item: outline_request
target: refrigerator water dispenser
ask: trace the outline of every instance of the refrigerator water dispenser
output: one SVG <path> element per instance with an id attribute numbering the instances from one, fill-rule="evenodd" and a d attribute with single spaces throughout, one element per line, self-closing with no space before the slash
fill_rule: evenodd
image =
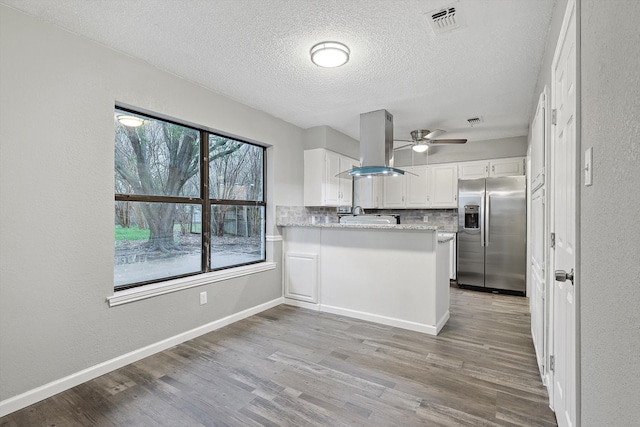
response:
<path id="1" fill-rule="evenodd" d="M 479 229 L 479 205 L 465 205 L 464 208 L 465 213 L 464 222 L 464 229 Z"/>

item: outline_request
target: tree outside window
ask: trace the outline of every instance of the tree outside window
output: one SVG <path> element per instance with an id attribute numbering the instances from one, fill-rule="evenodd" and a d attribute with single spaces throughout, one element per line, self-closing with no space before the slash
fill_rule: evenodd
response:
<path id="1" fill-rule="evenodd" d="M 116 289 L 249 263 L 264 261 L 264 225 L 265 221 L 264 184 L 264 148 L 256 145 L 130 111 L 115 108 L 115 239 L 114 282 Z M 128 116 L 138 120 L 123 121 L 121 116 Z M 210 219 L 210 226 L 202 227 L 206 219 Z M 208 176 L 208 182 L 203 184 L 201 176 Z"/>

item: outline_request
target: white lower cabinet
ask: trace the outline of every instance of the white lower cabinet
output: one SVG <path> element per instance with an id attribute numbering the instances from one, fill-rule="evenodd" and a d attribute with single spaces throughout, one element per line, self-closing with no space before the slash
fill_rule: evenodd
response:
<path id="1" fill-rule="evenodd" d="M 283 255 L 284 259 L 283 272 L 284 298 L 315 304 L 319 301 L 318 289 L 319 285 L 320 228 L 285 228 L 283 231 L 284 251 Z"/>
<path id="2" fill-rule="evenodd" d="M 284 294 L 285 298 L 289 298 L 314 303 L 318 303 L 318 254 L 311 253 L 285 252 L 284 257 Z"/>

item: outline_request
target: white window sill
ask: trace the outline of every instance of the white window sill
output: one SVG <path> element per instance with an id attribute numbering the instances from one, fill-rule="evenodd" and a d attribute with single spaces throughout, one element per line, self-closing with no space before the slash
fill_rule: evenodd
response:
<path id="1" fill-rule="evenodd" d="M 115 292 L 113 296 L 106 298 L 110 308 L 116 306 L 178 291 L 203 285 L 261 272 L 275 269 L 277 264 L 274 262 L 264 262 L 214 272 L 147 285 Z"/>

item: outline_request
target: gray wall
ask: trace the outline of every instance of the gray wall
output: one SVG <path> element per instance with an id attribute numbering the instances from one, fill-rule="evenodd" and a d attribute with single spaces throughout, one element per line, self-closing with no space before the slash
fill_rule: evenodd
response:
<path id="1" fill-rule="evenodd" d="M 636 0 L 617 1 L 581 0 L 581 144 L 582 152 L 593 146 L 593 186 L 581 188 L 581 272 L 580 317 L 581 321 L 582 421 L 584 426 L 624 426 L 637 425 L 640 414 L 640 228 L 636 225 L 640 191 L 640 30 L 640 3 Z"/>
<path id="2" fill-rule="evenodd" d="M 428 153 L 417 153 L 410 149 L 395 151 L 394 166 L 404 166 L 456 162 L 478 160 L 501 158 L 526 156 L 527 152 L 527 136 L 516 137 L 482 141 L 467 142 L 467 144 L 434 146 L 429 148 Z"/>
<path id="3" fill-rule="evenodd" d="M 359 159 L 359 142 L 352 138 L 328 126 L 319 126 L 310 128 L 304 130 L 303 139 L 305 149 L 325 148 L 355 159 Z"/>
<path id="4" fill-rule="evenodd" d="M 640 48 L 640 35 L 637 25 L 640 20 L 640 2 L 633 0 L 583 0 L 578 3 L 581 27 L 579 31 L 581 55 L 579 67 L 581 100 L 580 162 L 582 166 L 585 149 L 594 147 L 593 185 L 585 188 L 583 177 L 580 187 L 580 273 L 578 294 L 580 325 L 580 418 L 583 426 L 634 426 L 640 418 L 640 407 L 637 402 L 640 390 L 640 294 L 637 289 L 640 282 L 640 228 L 633 226 L 636 206 L 640 198 L 640 128 L 637 121 L 640 116 Z M 532 121 L 539 95 L 545 86 L 551 87 L 551 66 L 567 1 L 558 0 L 549 32 L 531 109 Z M 546 120 L 550 123 L 550 109 Z"/>
<path id="5" fill-rule="evenodd" d="M 104 299 L 113 294 L 114 142 L 113 117 L 114 102 L 119 101 L 272 146 L 268 153 L 268 234 L 275 234 L 275 205 L 302 205 L 303 159 L 302 129 L 228 99 L 189 82 L 1 5 L 0 8 L 0 236 L 0 401 L 135 350 L 281 296 L 281 268 L 110 308 Z M 281 252 L 280 242 L 268 243 L 269 257 Z M 198 292 L 208 290 L 209 304 L 198 305 Z"/>

